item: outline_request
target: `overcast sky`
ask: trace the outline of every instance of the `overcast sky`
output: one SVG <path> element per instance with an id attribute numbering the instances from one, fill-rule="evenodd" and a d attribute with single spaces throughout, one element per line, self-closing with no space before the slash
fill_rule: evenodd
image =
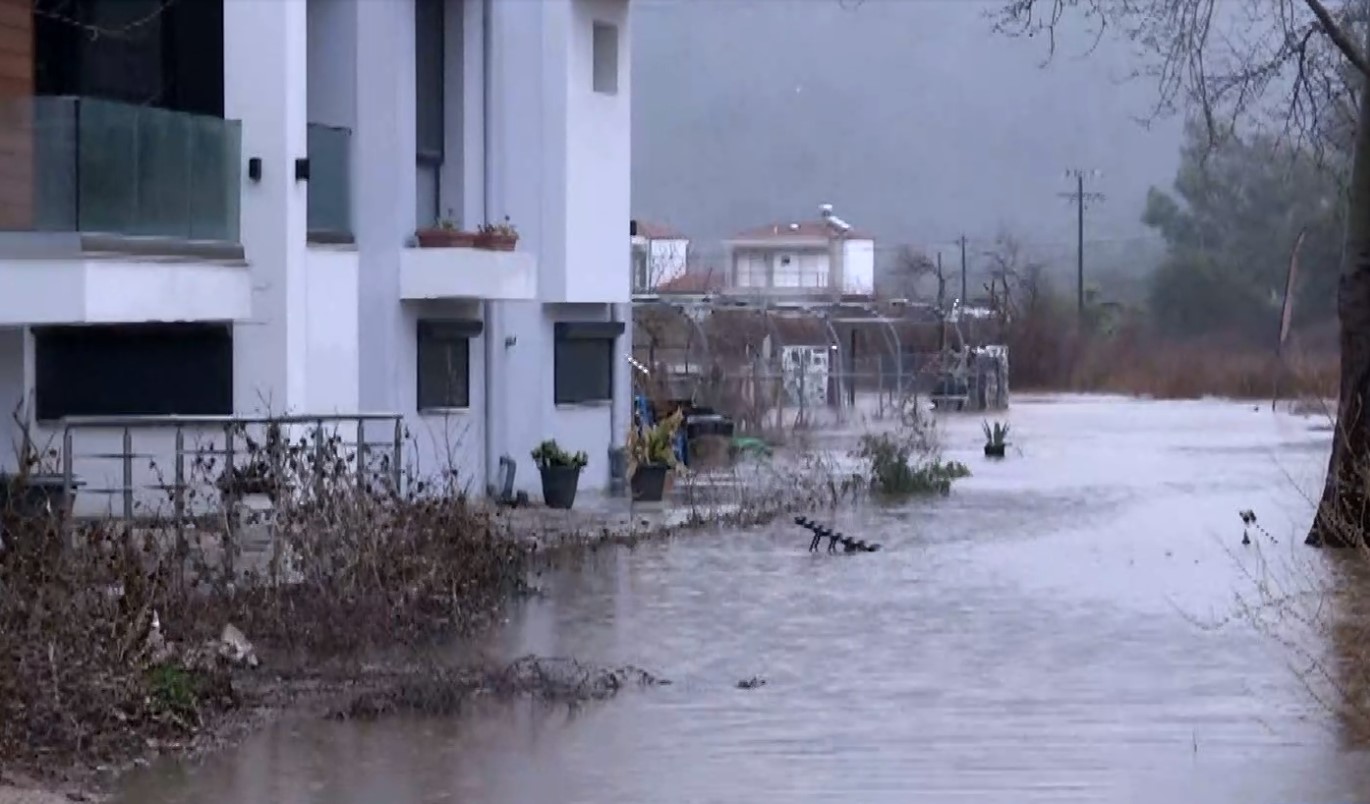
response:
<path id="1" fill-rule="evenodd" d="M 1093 187 L 1108 199 L 1090 210 L 1089 239 L 1132 238 L 1147 232 L 1138 220 L 1148 185 L 1170 186 L 1178 158 L 1179 120 L 1166 120 L 1147 128 L 1134 119 L 1148 115 L 1155 85 L 1126 78 L 1133 65 L 1127 47 L 1107 41 L 1087 56 L 1090 36 L 1067 36 L 1048 66 L 1042 40 L 1012 40 L 993 34 L 985 14 L 992 0 L 867 0 L 850 9 L 837 0 L 640 0 L 633 4 L 633 204 L 635 216 L 673 226 L 704 242 L 761 224 L 814 215 L 820 202 L 833 203 L 839 215 L 885 240 L 940 246 L 961 234 L 988 239 L 1005 226 L 1030 243 L 1074 243 L 1074 208 L 1057 194 L 1074 189 L 1063 173 L 1070 166 L 1103 171 Z"/>

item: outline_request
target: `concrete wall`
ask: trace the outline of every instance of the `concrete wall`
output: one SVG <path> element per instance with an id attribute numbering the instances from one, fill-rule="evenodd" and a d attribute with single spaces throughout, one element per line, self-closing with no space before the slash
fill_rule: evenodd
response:
<path id="1" fill-rule="evenodd" d="M 626 0 L 571 0 L 567 34 L 566 105 L 566 249 L 563 264 L 548 267 L 565 273 L 565 291 L 563 296 L 546 296 L 549 300 L 562 299 L 569 302 L 628 302 L 630 294 L 630 251 L 622 235 L 631 216 L 629 195 L 631 155 L 630 137 L 629 4 Z M 617 86 L 613 95 L 595 91 L 593 84 L 593 31 L 596 23 L 611 26 L 617 33 Z"/>
<path id="2" fill-rule="evenodd" d="M 847 240 L 842 243 L 843 253 L 843 261 L 842 292 L 850 294 L 868 294 L 874 292 L 875 255 L 874 242 L 870 240 Z"/>
<path id="3" fill-rule="evenodd" d="M 689 242 L 687 239 L 655 239 L 648 242 L 648 272 L 649 284 L 653 287 L 669 282 L 686 274 Z"/>
<path id="4" fill-rule="evenodd" d="M 307 389 L 304 409 L 312 413 L 351 413 L 360 410 L 359 368 L 357 349 L 359 334 L 358 307 L 358 285 L 359 263 L 356 251 L 350 247 L 334 247 L 311 245 L 307 252 L 307 342 L 306 353 Z"/>
<path id="5" fill-rule="evenodd" d="M 225 117 L 242 121 L 242 157 L 262 159 L 261 181 L 252 182 L 244 170 L 241 203 L 241 240 L 253 274 L 253 319 L 234 327 L 234 401 L 237 411 L 299 411 L 307 404 L 307 281 L 306 236 L 307 183 L 294 178 L 295 159 L 306 157 L 307 0 L 230 0 L 224 3 Z"/>

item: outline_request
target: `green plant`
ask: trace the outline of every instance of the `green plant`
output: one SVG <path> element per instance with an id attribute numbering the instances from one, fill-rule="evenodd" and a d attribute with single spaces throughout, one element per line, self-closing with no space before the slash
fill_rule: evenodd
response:
<path id="1" fill-rule="evenodd" d="M 543 440 L 531 453 L 532 460 L 539 469 L 562 468 L 583 469 L 588 463 L 588 455 L 583 451 L 570 453 L 561 448 L 554 439 Z"/>
<path id="2" fill-rule="evenodd" d="M 867 462 L 866 478 L 871 490 L 885 495 L 949 494 L 953 480 L 969 476 L 970 469 L 957 461 L 943 461 L 923 438 L 900 437 L 888 434 L 867 434 L 862 436 L 860 445 L 853 455 Z"/>
<path id="3" fill-rule="evenodd" d="M 996 422 L 992 425 L 986 420 L 983 424 L 983 431 L 985 435 L 987 446 L 998 447 L 1007 445 L 1007 437 L 1010 429 L 1008 423 Z"/>
<path id="4" fill-rule="evenodd" d="M 672 468 L 679 468 L 674 449 L 674 439 L 684 421 L 683 411 L 678 409 L 673 413 L 653 426 L 645 427 L 635 424 L 629 431 L 627 449 L 630 465 L 630 472 L 640 466 L 655 466 L 666 465 Z"/>
<path id="5" fill-rule="evenodd" d="M 519 233 L 506 214 L 502 222 L 481 224 L 476 233 L 487 236 L 511 238 L 517 239 Z"/>

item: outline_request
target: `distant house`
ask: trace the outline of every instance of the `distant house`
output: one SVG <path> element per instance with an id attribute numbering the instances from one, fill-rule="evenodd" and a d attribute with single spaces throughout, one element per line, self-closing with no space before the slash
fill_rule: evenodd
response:
<path id="1" fill-rule="evenodd" d="M 655 292 L 661 295 L 709 295 L 719 293 L 725 289 L 725 284 L 723 274 L 712 270 L 698 270 L 682 274 L 658 285 Z"/>
<path id="2" fill-rule="evenodd" d="M 830 205 L 822 205 L 819 220 L 778 223 L 739 233 L 725 243 L 729 252 L 726 288 L 728 292 L 784 300 L 822 299 L 872 294 L 874 275 L 874 238 L 855 229 L 834 214 Z"/>
<path id="3" fill-rule="evenodd" d="M 633 220 L 629 223 L 633 260 L 632 293 L 655 293 L 663 285 L 685 275 L 689 248 L 689 238 L 670 227 L 644 221 Z"/>

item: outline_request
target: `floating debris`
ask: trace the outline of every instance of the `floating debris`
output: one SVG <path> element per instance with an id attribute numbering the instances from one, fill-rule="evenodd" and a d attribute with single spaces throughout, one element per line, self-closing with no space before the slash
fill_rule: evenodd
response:
<path id="1" fill-rule="evenodd" d="M 868 543 L 862 540 L 848 537 L 828 527 L 802 516 L 795 516 L 795 523 L 811 531 L 813 535 L 809 548 L 809 552 L 818 552 L 821 542 L 824 538 L 828 539 L 827 553 L 836 552 L 838 544 L 842 546 L 844 553 L 868 552 L 875 552 L 882 548 L 879 543 Z"/>

